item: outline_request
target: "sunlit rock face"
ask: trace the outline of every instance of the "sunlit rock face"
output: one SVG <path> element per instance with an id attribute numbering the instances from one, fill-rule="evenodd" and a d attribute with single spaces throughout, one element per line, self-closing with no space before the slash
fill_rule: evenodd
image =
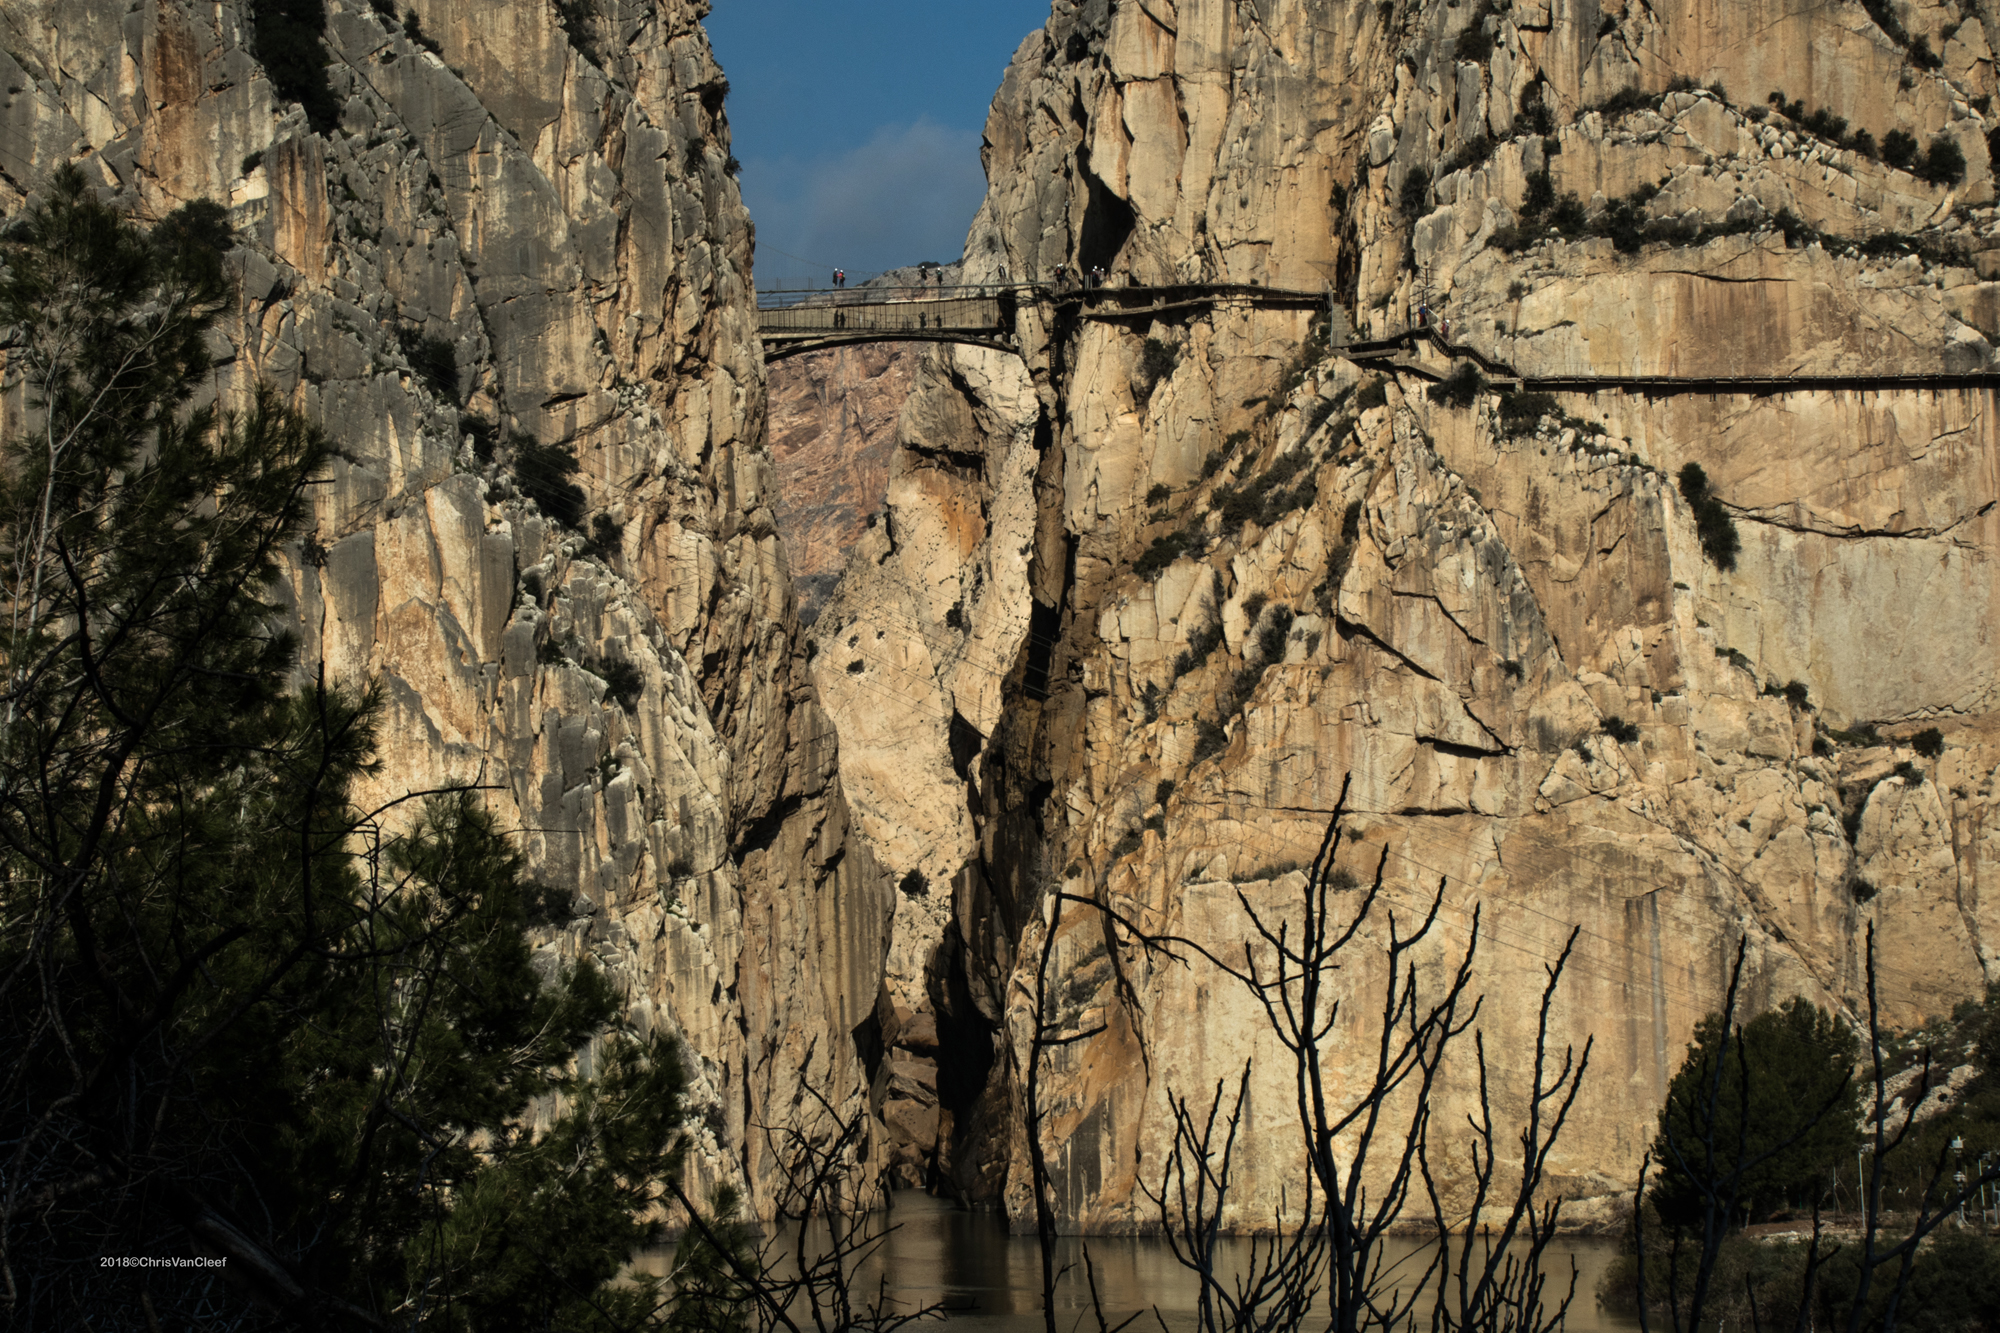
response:
<path id="1" fill-rule="evenodd" d="M 329 0 L 324 35 L 332 123 L 317 133 L 260 64 L 251 5 L 51 0 L 6 5 L 0 204 L 11 215 L 56 165 L 76 159 L 96 184 L 144 218 L 201 196 L 227 202 L 238 234 L 239 303 L 225 318 L 214 392 L 234 403 L 265 378 L 325 425 L 344 455 L 318 496 L 316 530 L 294 555 L 286 582 L 303 642 L 302 671 L 382 691 L 382 769 L 363 794 L 372 804 L 448 783 L 477 783 L 541 881 L 576 892 L 580 916 L 541 945 L 551 961 L 593 956 L 622 986 L 635 1024 L 680 1035 L 694 1078 L 698 1180 L 746 1177 L 759 1199 L 771 1176 L 763 1125 L 782 1125 L 820 1091 L 841 1115 L 865 1111 L 871 1029 L 894 889 L 852 832 L 832 732 L 807 673 L 785 556 L 775 532 L 762 365 L 750 286 L 751 232 L 728 163 L 723 80 L 700 26 L 704 0 L 609 0 L 569 25 L 543 0 L 425 0 L 417 6 L 424 45 L 364 0 Z M 526 496 L 516 464 L 531 443 L 573 448 L 584 502 L 567 527 Z"/>
<path id="2" fill-rule="evenodd" d="M 922 354 L 906 343 L 881 343 L 806 353 L 772 364 L 769 374 L 769 439 L 779 487 L 774 514 L 800 595 L 801 618 L 810 622 L 838 582 L 859 539 L 879 513 L 887 487 L 888 462 L 896 447 L 895 426 Z"/>
<path id="3" fill-rule="evenodd" d="M 1350 777 L 1346 870 L 1374 874 L 1405 930 L 1444 884 L 1426 969 L 1464 949 L 1478 909 L 1481 1024 L 1503 1121 L 1521 1114 L 1544 968 L 1581 929 L 1551 1020 L 1556 1049 L 1594 1039 L 1589 1076 L 1552 1167 L 1586 1219 L 1628 1191 L 1695 1020 L 1718 1006 L 1740 941 L 1750 1011 L 1799 995 L 1856 1013 L 1871 925 L 1888 1018 L 1907 1023 L 1978 992 L 2000 963 L 1995 697 L 1997 429 L 1992 391 L 1963 384 L 1562 394 L 1540 422 L 1429 401 L 1416 373 L 1387 376 L 1307 346 L 1309 312 L 1231 308 L 1146 322 L 1084 319 L 1030 312 L 1021 357 L 964 347 L 930 351 L 901 413 L 883 520 L 862 536 L 815 628 L 814 677 L 842 736 L 840 771 L 869 845 L 901 884 L 880 1020 L 895 1074 L 876 1083 L 902 1166 L 1030 1217 L 1022 1104 L 1034 969 L 1058 887 L 1240 959 L 1251 906 L 1282 915 Z M 989 195 L 967 238 L 968 281 L 1105 265 L 1114 284 L 1222 281 L 1334 292 L 1345 323 L 1386 334 L 1428 305 L 1459 340 L 1524 373 L 1695 377 L 1952 373 L 1994 368 L 2000 245 L 1986 143 L 1994 81 L 1985 6 L 1909 13 L 1943 66 L 1922 69 L 1856 5 L 1565 6 L 1194 0 L 1062 0 L 1013 58 L 986 125 Z M 1169 1095 L 1205 1097 L 1252 1059 L 1252 1111 L 1231 1223 L 1267 1224 L 1294 1177 L 1290 1066 L 1248 995 L 1212 967 L 1150 960 L 1088 907 L 1063 909 L 1049 982 L 1063 1032 L 1103 1031 L 1049 1055 L 1043 1111 L 1065 1227 L 1143 1228 L 1170 1132 Z M 1521 235 L 1525 191 L 1541 170 L 1593 215 L 1642 186 L 1655 240 Z M 1958 145 L 1964 179 L 1936 184 L 1835 143 L 1766 103 L 1770 92 L 1869 132 Z M 1348 1004 L 1329 1042 L 1343 1089 L 1366 1072 L 1387 916 L 1380 908 L 1334 984 Z M 1706 557 L 1676 478 L 1699 463 L 1741 534 L 1733 571 Z M 1436 1126 L 1461 1126 L 1478 1088 L 1469 1057 L 1446 1066 Z"/>

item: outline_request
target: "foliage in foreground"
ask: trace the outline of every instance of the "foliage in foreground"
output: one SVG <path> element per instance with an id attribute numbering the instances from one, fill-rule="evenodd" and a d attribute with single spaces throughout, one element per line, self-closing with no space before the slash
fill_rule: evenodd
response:
<path id="1" fill-rule="evenodd" d="M 1731 1319 L 1754 1330 L 1828 1328 L 1885 1333 L 1898 1328 L 1940 1333 L 1991 1333 L 2000 1315 L 1999 1243 L 1958 1228 L 2000 1182 L 2000 1157 L 1970 1133 L 1988 1113 L 1995 1043 L 1986 1037 L 2000 1019 L 2000 993 L 1989 992 L 1988 1006 L 1962 1005 L 1953 1020 L 1959 1040 L 1936 1043 L 1925 1033 L 1915 1055 L 1880 1029 L 1874 932 L 1869 928 L 1866 956 L 1868 1038 L 1862 1083 L 1873 1093 L 1856 1135 L 1855 1040 L 1839 1021 L 1797 1000 L 1746 1025 L 1735 1024 L 1746 950 L 1740 940 L 1724 1007 L 1704 1020 L 1660 1118 L 1660 1138 L 1642 1173 L 1628 1249 L 1598 1293 L 1607 1305 L 1661 1318 L 1676 1333 Z M 1969 1043 L 1985 1062 L 1960 1106 L 1923 1124 L 1917 1118 L 1943 1048 L 1950 1065 Z M 1789 1196 L 1805 1242 L 1760 1245 L 1735 1229 L 1742 1219 Z M 1857 1138 L 1864 1138 L 1866 1167 L 1858 1166 L 1849 1196 L 1855 1207 L 1833 1231 L 1824 1210 L 1838 1204 L 1840 1168 Z M 1900 1101 L 1889 1096 L 1891 1071 L 1913 1074 Z M 1655 1164 L 1661 1168 L 1658 1189 L 1646 1175 Z"/>
<path id="2" fill-rule="evenodd" d="M 1652 1150 L 1660 1171 L 1653 1203 L 1668 1226 L 1697 1226 L 1705 1203 L 1701 1183 L 1705 1174 L 1743 1163 L 1739 1204 L 1751 1221 L 1763 1221 L 1781 1208 L 1808 1207 L 1828 1190 L 1833 1165 L 1851 1156 L 1858 1143 L 1859 1088 L 1852 1079 L 1859 1043 L 1847 1025 L 1800 998 L 1745 1023 L 1725 1052 L 1723 1015 L 1713 1013 L 1697 1024 L 1693 1042 L 1660 1113 L 1661 1130 Z"/>
<path id="3" fill-rule="evenodd" d="M 229 298 L 222 210 L 192 204 L 144 235 L 101 204 L 71 168 L 9 235 L 0 299 L 28 409 L 0 490 L 0 1165 L 0 1320 L 12 1328 L 285 1327 L 596 1328 L 659 1314 L 659 1292 L 612 1282 L 632 1248 L 653 1236 L 658 1189 L 676 1167 L 682 1072 L 673 1048 L 615 1029 L 616 996 L 594 968 L 539 969 L 523 934 L 549 907 L 472 791 L 432 792 L 400 831 L 354 803 L 354 782 L 371 769 L 380 711 L 375 695 L 298 682 L 278 590 L 282 554 L 312 522 L 309 488 L 333 452 L 323 434 L 265 390 L 239 415 L 189 406 L 207 371 L 206 336 Z M 100 1255 L 221 1259 L 216 1268 L 104 1268 Z"/>

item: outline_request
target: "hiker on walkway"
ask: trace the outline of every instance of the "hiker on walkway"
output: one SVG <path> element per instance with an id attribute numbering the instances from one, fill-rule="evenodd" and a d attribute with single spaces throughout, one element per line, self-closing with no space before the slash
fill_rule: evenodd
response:
<path id="1" fill-rule="evenodd" d="M 833 272 L 833 276 L 832 280 L 834 288 L 840 288 L 844 287 L 845 279 L 845 274 L 843 269 L 837 268 Z"/>

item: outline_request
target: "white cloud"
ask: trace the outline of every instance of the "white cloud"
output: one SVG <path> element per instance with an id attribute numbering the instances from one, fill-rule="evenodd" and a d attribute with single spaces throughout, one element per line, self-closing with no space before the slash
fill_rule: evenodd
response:
<path id="1" fill-rule="evenodd" d="M 855 277 L 887 268 L 929 260 L 948 262 L 958 258 L 967 230 L 986 190 L 979 157 L 980 133 L 948 129 L 926 119 L 905 127 L 883 126 L 868 142 L 839 157 L 812 162 L 747 160 L 741 174 L 743 193 L 758 231 L 757 276 L 768 287 L 785 278 L 825 280 L 823 269 L 839 264 Z"/>

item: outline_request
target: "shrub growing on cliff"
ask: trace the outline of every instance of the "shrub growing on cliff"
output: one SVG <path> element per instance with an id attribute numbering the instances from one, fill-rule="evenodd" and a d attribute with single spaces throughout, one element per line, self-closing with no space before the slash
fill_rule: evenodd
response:
<path id="1" fill-rule="evenodd" d="M 1546 84 L 1538 79 L 1523 90 L 1519 105 L 1519 115 L 1524 131 L 1540 136 L 1550 136 L 1554 130 L 1554 119 L 1546 100 Z"/>
<path id="2" fill-rule="evenodd" d="M 474 414 L 460 414 L 458 425 L 461 434 L 471 438 L 474 455 L 477 461 L 483 465 L 492 461 L 498 440 L 498 427 L 491 419 Z"/>
<path id="3" fill-rule="evenodd" d="M 1270 608 L 1258 629 L 1257 646 L 1260 659 L 1267 664 L 1279 663 L 1285 656 L 1288 637 L 1295 618 L 1295 612 L 1288 606 L 1278 605 Z"/>
<path id="4" fill-rule="evenodd" d="M 1962 150 L 1955 139 L 1949 135 L 1939 134 L 1933 138 L 1916 173 L 1927 182 L 1940 185 L 1956 185 L 1964 179 L 1967 164 Z"/>
<path id="5" fill-rule="evenodd" d="M 1211 625 L 1190 634 L 1187 648 L 1177 654 L 1172 664 L 1173 677 L 1178 679 L 1200 668 L 1220 644 L 1223 636 L 1220 627 Z"/>
<path id="6" fill-rule="evenodd" d="M 1554 395 L 1544 392 L 1516 392 L 1502 394 L 1499 406 L 1499 416 L 1503 429 L 1513 433 L 1534 429 L 1545 416 L 1560 415 L 1560 407 Z"/>
<path id="7" fill-rule="evenodd" d="M 1635 253 L 1642 247 L 1647 235 L 1646 206 L 1657 193 L 1657 187 L 1645 184 L 1627 195 L 1609 201 L 1603 210 L 1588 225 L 1589 234 L 1610 238 L 1620 253 Z"/>
<path id="8" fill-rule="evenodd" d="M 440 336 L 425 334 L 415 329 L 405 328 L 399 331 L 399 341 L 414 374 L 439 397 L 456 404 L 459 396 L 459 376 L 455 346 L 451 340 Z"/>
<path id="9" fill-rule="evenodd" d="M 1486 20 L 1498 12 L 1493 0 L 1482 0 L 1470 17 L 1468 26 L 1457 35 L 1454 46 L 1454 58 L 1462 62 L 1483 64 L 1490 58 L 1494 45 L 1494 36 L 1486 30 Z"/>
<path id="10" fill-rule="evenodd" d="M 1158 384 L 1171 376 L 1178 362 L 1178 348 L 1154 336 L 1145 340 L 1141 351 L 1136 385 L 1143 400 L 1149 401 Z"/>
<path id="11" fill-rule="evenodd" d="M 1420 166 L 1411 166 L 1404 176 L 1398 195 L 1400 211 L 1405 218 L 1413 220 L 1422 216 L 1427 210 L 1431 179 L 1429 170 Z"/>
<path id="12" fill-rule="evenodd" d="M 1133 564 L 1134 572 L 1143 577 L 1149 577 L 1164 570 L 1191 551 L 1198 550 L 1203 543 L 1204 535 L 1200 527 L 1191 527 L 1154 539 Z"/>
<path id="13" fill-rule="evenodd" d="M 573 47 L 593 64 L 603 64 L 590 26 L 598 14 L 597 0 L 555 0 L 556 19 Z"/>
<path id="14" fill-rule="evenodd" d="M 1905 130 L 1897 129 L 1885 133 L 1881 147 L 1881 157 L 1883 162 L 1894 168 L 1908 170 L 1916 159 L 1918 148 L 1915 138 Z"/>
<path id="15" fill-rule="evenodd" d="M 1440 178 L 1458 171 L 1478 167 L 1490 160 L 1497 147 L 1497 142 L 1488 134 L 1482 132 L 1463 142 L 1446 158 L 1439 171 Z"/>
<path id="16" fill-rule="evenodd" d="M 1740 540 L 1733 519 L 1718 498 L 1711 492 L 1705 472 L 1698 464 L 1688 463 L 1681 469 L 1678 479 L 1679 490 L 1691 508 L 1696 523 L 1698 536 L 1704 552 L 1717 567 L 1725 571 L 1734 570 L 1740 548 Z"/>
<path id="17" fill-rule="evenodd" d="M 1472 406 L 1487 387 L 1485 379 L 1471 362 L 1460 362 L 1445 380 L 1428 388 L 1427 396 L 1430 400 L 1452 408 L 1463 409 Z"/>
<path id="18" fill-rule="evenodd" d="M 442 57 L 442 50 L 438 42 L 423 31 L 420 18 L 413 6 L 405 12 L 403 22 L 403 31 L 408 40 L 433 54 Z"/>
<path id="19" fill-rule="evenodd" d="M 1629 85 L 1618 90 L 1597 106 L 1596 110 L 1607 120 L 1612 120 L 1632 111 L 1648 108 L 1656 104 L 1657 98 L 1642 91 L 1637 85 Z"/>
<path id="20" fill-rule="evenodd" d="M 1549 215 L 1549 226 L 1565 239 L 1575 239 L 1584 234 L 1587 226 L 1587 213 L 1584 205 L 1574 192 L 1565 192 L 1552 208 Z"/>
<path id="21" fill-rule="evenodd" d="M 1557 196 L 1551 174 L 1546 167 L 1528 176 L 1521 207 L 1514 224 L 1496 229 L 1491 235 L 1491 243 L 1506 252 L 1513 253 L 1525 248 L 1551 230 L 1565 239 L 1574 240 L 1584 235 L 1589 228 L 1588 212 L 1581 200 L 1572 191 Z"/>
<path id="22" fill-rule="evenodd" d="M 1214 507 L 1220 512 L 1224 533 L 1236 533 L 1248 522 L 1268 528 L 1284 516 L 1310 504 L 1317 498 L 1317 482 L 1311 474 L 1299 476 L 1314 461 L 1304 448 L 1295 447 L 1278 456 L 1260 475 L 1239 485 L 1218 487 L 1213 498 Z"/>
<path id="23" fill-rule="evenodd" d="M 581 469 L 571 446 L 562 442 L 543 443 L 524 433 L 516 432 L 509 440 L 514 449 L 514 472 L 522 493 L 535 501 L 546 517 L 571 529 L 579 528 L 587 500 L 582 490 L 568 479 Z"/>
<path id="24" fill-rule="evenodd" d="M 599 559 L 608 560 L 621 553 L 624 525 L 607 514 L 599 513 L 592 516 L 585 548 L 586 553 Z"/>

